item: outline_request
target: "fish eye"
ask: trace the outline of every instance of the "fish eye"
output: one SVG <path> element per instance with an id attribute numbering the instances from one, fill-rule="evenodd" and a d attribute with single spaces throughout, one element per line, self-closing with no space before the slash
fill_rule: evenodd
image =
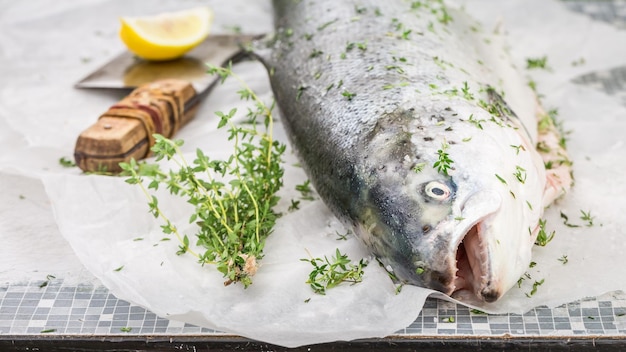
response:
<path id="1" fill-rule="evenodd" d="M 449 187 L 445 184 L 441 182 L 437 181 L 432 181 L 425 185 L 424 191 L 427 196 L 435 200 L 440 201 L 444 201 L 448 199 L 451 195 L 451 191 Z"/>

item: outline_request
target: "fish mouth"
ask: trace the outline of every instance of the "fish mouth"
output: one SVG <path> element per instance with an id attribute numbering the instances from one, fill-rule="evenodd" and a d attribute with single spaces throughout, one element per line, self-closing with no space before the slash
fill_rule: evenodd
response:
<path id="1" fill-rule="evenodd" d="M 500 289 L 491 266 L 490 252 L 487 240 L 484 233 L 484 219 L 473 224 L 465 234 L 458 245 L 455 255 L 455 268 L 453 268 L 455 275 L 450 289 L 452 297 L 459 296 L 463 296 L 469 293 L 480 300 L 486 302 L 494 302 L 501 296 L 503 291 Z"/>

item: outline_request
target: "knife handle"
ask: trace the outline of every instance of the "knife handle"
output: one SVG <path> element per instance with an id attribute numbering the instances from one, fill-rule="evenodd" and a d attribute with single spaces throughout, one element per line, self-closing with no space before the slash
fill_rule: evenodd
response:
<path id="1" fill-rule="evenodd" d="M 98 121 L 80 134 L 76 143 L 74 155 L 77 166 L 86 172 L 107 172 L 116 173 L 121 171 L 119 162 L 128 162 L 132 158 L 137 160 L 142 159 L 150 155 L 150 149 L 154 144 L 154 133 L 161 134 L 169 138 L 194 117 L 199 105 L 198 95 L 192 85 L 185 80 L 168 79 L 150 83 L 137 88 L 120 101 L 113 105 L 103 114 L 99 117 Z"/>

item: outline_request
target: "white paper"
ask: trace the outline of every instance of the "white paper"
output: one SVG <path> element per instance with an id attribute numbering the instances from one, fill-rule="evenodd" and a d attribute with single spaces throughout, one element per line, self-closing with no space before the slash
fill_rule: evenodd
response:
<path id="1" fill-rule="evenodd" d="M 158 315 L 285 346 L 386 336 L 412 323 L 418 315 L 429 290 L 406 286 L 399 295 L 383 270 L 372 262 L 366 269 L 364 283 L 333 288 L 326 296 L 315 295 L 305 283 L 310 267 L 299 259 L 333 254 L 336 247 L 357 259 L 368 255 L 354 238 L 338 242 L 336 232 L 345 231 L 320 201 L 302 203 L 302 209 L 282 217 L 266 245 L 266 255 L 251 287 L 244 290 L 240 285 L 222 286 L 223 279 L 212 267 L 199 267 L 191 256 L 175 256 L 177 243 L 164 241 L 158 225 L 148 213 L 144 195 L 118 178 L 79 175 L 77 169 L 63 169 L 57 159 L 71 156 L 77 135 L 122 95 L 111 92 L 73 90 L 73 83 L 123 49 L 116 35 L 117 16 L 197 6 L 197 1 L 163 1 L 163 8 L 146 10 L 140 1 L 57 1 L 53 7 L 30 2 L 0 3 L 0 74 L 4 82 L 0 92 L 0 178 L 7 193 L 0 195 L 4 209 L 14 209 L 15 197 L 26 191 L 28 203 L 18 203 L 21 211 L 3 212 L 0 217 L 7 230 L 0 233 L 3 244 L 0 253 L 22 258 L 22 263 L 0 271 L 0 282 L 13 281 L 35 273 L 45 276 L 46 270 L 59 270 L 69 280 L 81 275 L 77 259 L 118 297 L 147 308 Z M 619 264 L 626 249 L 624 238 L 626 199 L 626 149 L 623 133 L 626 128 L 626 109 L 619 100 L 589 88 L 570 83 L 571 79 L 585 73 L 626 64 L 626 47 L 614 43 L 626 43 L 626 33 L 565 10 L 561 2 L 537 0 L 499 1 L 475 0 L 466 2 L 467 11 L 484 21 L 486 29 L 500 21 L 510 34 L 511 52 L 519 68 L 524 66 L 526 57 L 548 56 L 551 72 L 532 72 L 547 108 L 557 107 L 568 129 L 574 130 L 568 143 L 577 182 L 571 194 L 547 210 L 548 230 L 556 230 L 556 237 L 547 247 L 534 249 L 535 268 L 528 270 L 531 277 L 495 304 L 478 307 L 484 311 L 522 313 L 538 305 L 552 306 L 611 291 L 626 289 L 626 270 Z M 205 101 L 195 120 L 176 136 L 184 139 L 186 153 L 200 147 L 213 157 L 230 152 L 221 130 L 216 132 L 213 111 L 245 107 L 236 96 L 237 85 L 228 81 Z M 272 30 L 270 3 L 241 1 L 209 3 L 216 12 L 215 32 L 226 32 L 225 25 L 241 25 L 245 32 L 260 33 Z M 266 75 L 259 63 L 243 63 L 235 69 L 265 99 L 272 97 Z M 288 154 L 282 209 L 299 195 L 292 188 L 306 178 Z M 161 201 L 170 217 L 186 224 L 186 205 L 163 194 Z M 594 227 L 586 227 L 579 217 L 581 209 L 595 215 Z M 569 228 L 562 224 L 561 211 L 583 227 Z M 526 296 L 534 281 L 545 280 L 531 299 Z M 571 62 L 583 57 L 586 64 L 573 67 Z M 72 256 L 61 236 L 71 245 L 77 257 Z M 277 124 L 277 135 L 284 140 L 281 124 Z M 557 260 L 566 254 L 567 265 Z M 26 257 L 42 264 L 26 263 Z M 65 264 L 58 258 L 70 257 Z M 40 250 L 44 242 L 49 250 Z"/>

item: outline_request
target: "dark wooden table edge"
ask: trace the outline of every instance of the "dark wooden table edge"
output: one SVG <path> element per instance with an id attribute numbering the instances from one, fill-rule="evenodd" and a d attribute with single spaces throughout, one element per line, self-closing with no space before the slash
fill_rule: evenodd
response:
<path id="1" fill-rule="evenodd" d="M 181 335 L 177 336 L 159 335 L 71 335 L 52 334 L 48 335 L 0 335 L 0 351 L 165 351 L 304 351 L 308 352 L 325 351 L 360 351 L 364 350 L 385 351 L 458 351 L 463 350 L 482 351 L 626 351 L 626 335 L 604 336 L 516 336 L 506 335 L 485 337 L 473 336 L 404 336 L 396 335 L 384 338 L 343 341 L 290 348 L 269 344 L 232 335 L 205 336 L 199 335 Z"/>

